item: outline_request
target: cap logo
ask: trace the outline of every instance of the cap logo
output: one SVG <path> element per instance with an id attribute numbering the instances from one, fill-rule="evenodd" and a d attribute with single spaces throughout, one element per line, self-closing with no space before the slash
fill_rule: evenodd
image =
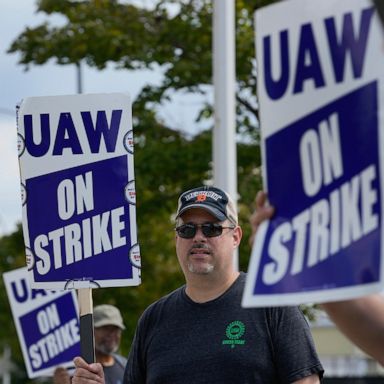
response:
<path id="1" fill-rule="evenodd" d="M 199 191 L 197 192 L 192 192 L 187 195 L 183 196 L 183 197 L 187 203 L 189 201 L 192 199 L 196 198 L 196 201 L 205 201 L 208 197 L 216 201 L 221 200 L 223 197 L 217 193 L 216 193 L 212 191 Z"/>
<path id="2" fill-rule="evenodd" d="M 178 200 L 178 204 L 176 218 L 179 218 L 182 213 L 191 208 L 197 208 L 206 209 L 217 219 L 223 221 L 225 218 L 237 225 L 238 220 L 237 215 L 236 206 L 229 194 L 219 188 L 206 186 L 199 187 L 189 190 L 181 194 Z"/>

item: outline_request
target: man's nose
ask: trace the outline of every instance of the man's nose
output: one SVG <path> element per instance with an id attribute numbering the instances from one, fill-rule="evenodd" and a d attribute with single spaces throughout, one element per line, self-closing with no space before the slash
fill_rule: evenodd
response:
<path id="1" fill-rule="evenodd" d="M 196 232 L 193 238 L 195 242 L 197 239 L 198 241 L 203 240 L 205 241 L 207 237 L 206 236 L 203 232 L 202 227 L 201 225 L 197 225 L 196 228 Z"/>

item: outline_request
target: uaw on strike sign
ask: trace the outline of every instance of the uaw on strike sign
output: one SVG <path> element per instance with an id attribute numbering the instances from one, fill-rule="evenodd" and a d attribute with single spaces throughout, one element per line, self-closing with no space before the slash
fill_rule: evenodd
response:
<path id="1" fill-rule="evenodd" d="M 258 94 L 260 105 L 264 175 L 270 202 L 277 209 L 274 218 L 260 227 L 253 249 L 243 301 L 244 306 L 284 305 L 337 300 L 354 297 L 380 290 L 382 286 L 383 271 L 382 194 L 384 145 L 383 141 L 384 75 L 384 32 L 373 3 L 366 0 L 289 0 L 257 11 L 255 17 L 258 72 Z"/>
<path id="2" fill-rule="evenodd" d="M 18 143 L 23 210 L 23 229 L 26 248 L 27 262 L 32 287 L 47 289 L 89 288 L 113 286 L 136 285 L 140 284 L 140 254 L 137 240 L 136 219 L 136 201 L 133 156 L 133 138 L 130 97 L 124 94 L 97 94 L 93 95 L 80 95 L 26 98 L 21 102 L 18 112 Z"/>
<path id="3" fill-rule="evenodd" d="M 48 291 L 41 289 L 31 289 L 28 279 L 28 272 L 26 267 L 4 273 L 3 277 L 14 320 L 29 378 L 53 375 L 56 366 L 73 367 L 73 357 L 80 355 L 80 331 L 77 307 L 77 299 L 74 291 Z"/>

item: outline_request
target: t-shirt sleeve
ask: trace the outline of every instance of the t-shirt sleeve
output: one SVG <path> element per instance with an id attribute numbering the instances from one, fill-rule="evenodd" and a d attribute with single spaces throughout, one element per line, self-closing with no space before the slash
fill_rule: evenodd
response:
<path id="1" fill-rule="evenodd" d="M 281 382 L 290 383 L 294 382 L 310 375 L 317 374 L 322 378 L 324 371 L 317 354 L 309 326 L 303 314 L 299 308 L 295 307 L 282 307 L 280 308 L 271 308 L 270 328 L 276 368 L 279 373 Z"/>
<path id="2" fill-rule="evenodd" d="M 124 375 L 124 384 L 145 384 L 146 380 L 145 371 L 143 339 L 142 335 L 143 335 L 144 320 L 145 319 L 141 318 L 138 323 L 135 333 L 128 359 Z"/>

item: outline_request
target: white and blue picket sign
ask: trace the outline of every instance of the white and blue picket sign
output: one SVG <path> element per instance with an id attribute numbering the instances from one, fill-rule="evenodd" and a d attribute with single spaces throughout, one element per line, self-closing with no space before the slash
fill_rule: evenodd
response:
<path id="1" fill-rule="evenodd" d="M 28 377 L 31 379 L 43 376 L 51 376 L 58 365 L 69 368 L 73 367 L 73 357 L 80 355 L 80 336 L 79 319 L 77 307 L 77 300 L 74 291 L 47 291 L 40 289 L 31 289 L 29 284 L 27 267 L 25 267 L 4 273 L 3 276 L 15 324 L 27 371 Z"/>
<path id="2" fill-rule="evenodd" d="M 23 227 L 26 245 L 27 261 L 33 287 L 49 289 L 106 287 L 111 286 L 136 285 L 140 284 L 140 254 L 137 237 L 133 153 L 133 137 L 130 96 L 123 94 L 100 94 L 27 98 L 22 101 L 18 113 L 18 140 L 23 208 Z"/>
<path id="3" fill-rule="evenodd" d="M 349 1 L 329 0 L 314 4 L 312 0 L 293 0 L 271 6 L 256 13 L 260 109 L 263 140 L 263 170 L 270 203 L 277 209 L 274 218 L 261 226 L 254 245 L 243 302 L 244 306 L 284 305 L 341 300 L 377 291 L 382 288 L 383 269 L 382 198 L 383 166 L 381 156 L 383 123 L 382 110 L 384 72 L 382 72 L 384 35 L 372 2 L 364 0 Z M 286 13 L 294 16 L 287 20 Z"/>

